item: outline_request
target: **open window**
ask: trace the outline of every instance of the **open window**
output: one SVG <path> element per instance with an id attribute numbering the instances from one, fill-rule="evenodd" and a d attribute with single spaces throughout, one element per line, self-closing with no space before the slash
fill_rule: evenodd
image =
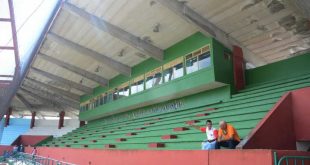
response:
<path id="1" fill-rule="evenodd" d="M 107 100 L 107 96 L 105 92 L 104 95 L 103 93 L 100 97 L 100 105 L 106 104 Z"/>
<path id="2" fill-rule="evenodd" d="M 144 90 L 144 75 L 142 75 L 140 76 L 135 78 L 132 83 L 131 86 L 131 94 L 134 94 Z"/>
<path id="3" fill-rule="evenodd" d="M 183 59 L 183 57 L 181 57 L 179 58 L 174 60 L 168 63 L 163 66 L 164 72 L 163 70 L 164 77 L 164 81 L 167 82 L 168 82 L 174 79 L 184 76 Z"/>
<path id="4" fill-rule="evenodd" d="M 186 61 L 186 73 L 189 74 L 193 72 L 197 71 L 201 69 L 209 67 L 211 63 L 210 48 L 210 46 L 208 45 L 190 54 L 185 57 Z"/>
<path id="5" fill-rule="evenodd" d="M 107 103 L 114 101 L 113 100 L 113 95 L 114 91 L 112 90 L 111 90 L 107 92 Z"/>
<path id="6" fill-rule="evenodd" d="M 129 96 L 130 93 L 129 82 L 125 82 L 127 83 L 124 83 L 118 87 L 118 97 L 121 98 Z"/>
<path id="7" fill-rule="evenodd" d="M 159 67 L 145 74 L 145 88 L 147 89 L 152 88 L 152 87 L 157 85 L 162 84 L 162 67 Z"/>

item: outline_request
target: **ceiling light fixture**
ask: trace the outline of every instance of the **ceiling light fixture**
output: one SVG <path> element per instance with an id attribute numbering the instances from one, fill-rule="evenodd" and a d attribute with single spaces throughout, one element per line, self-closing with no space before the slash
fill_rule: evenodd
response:
<path id="1" fill-rule="evenodd" d="M 135 55 L 141 58 L 146 58 L 146 55 L 143 54 L 139 52 L 135 53 Z"/>
<path id="2" fill-rule="evenodd" d="M 124 53 L 125 49 L 122 49 L 118 55 L 119 57 L 123 57 L 124 55 Z"/>
<path id="3" fill-rule="evenodd" d="M 98 66 L 95 70 L 96 73 L 100 71 L 100 66 Z"/>
<path id="4" fill-rule="evenodd" d="M 156 4 L 156 1 L 150 1 L 150 6 L 152 6 Z"/>
<path id="5" fill-rule="evenodd" d="M 157 23 L 153 28 L 153 32 L 156 33 L 158 33 L 160 30 L 160 23 Z"/>

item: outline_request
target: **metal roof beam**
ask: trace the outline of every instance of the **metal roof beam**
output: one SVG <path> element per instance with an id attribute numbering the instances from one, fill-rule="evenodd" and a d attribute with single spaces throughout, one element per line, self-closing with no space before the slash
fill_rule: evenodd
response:
<path id="1" fill-rule="evenodd" d="M 36 68 L 34 68 L 32 66 L 31 71 L 33 72 L 41 75 L 50 79 L 58 81 L 64 84 L 76 89 L 85 93 L 90 94 L 92 93 L 92 88 L 84 86 L 85 85 L 80 84 L 75 82 L 53 74 Z"/>
<path id="2" fill-rule="evenodd" d="M 64 96 L 76 101 L 79 101 L 80 100 L 80 96 L 76 94 L 72 93 L 68 91 L 63 90 L 58 88 L 44 83 L 28 77 L 27 76 L 26 80 L 37 85 L 45 88 L 51 91 L 53 91 L 53 93 L 56 93 Z"/>
<path id="3" fill-rule="evenodd" d="M 49 101 L 51 101 L 56 102 L 61 104 L 66 105 L 75 109 L 78 109 L 79 111 L 79 102 L 78 102 L 71 100 L 65 98 L 60 95 L 59 95 L 55 93 L 51 93 L 47 91 L 44 91 L 40 89 L 35 88 L 25 84 L 23 84 L 23 88 L 27 90 L 32 93 L 44 98 L 45 99 Z"/>
<path id="4" fill-rule="evenodd" d="M 107 86 L 108 82 L 108 80 L 102 77 L 90 72 L 75 66 L 57 59 L 47 55 L 40 53 L 38 54 L 40 58 L 55 64 L 65 69 L 82 76 L 86 78 L 96 82 L 103 86 Z"/>
<path id="5" fill-rule="evenodd" d="M 60 105 L 53 104 L 55 103 L 50 101 L 50 100 L 43 97 L 28 90 L 22 87 L 21 86 L 20 90 L 32 97 L 39 100 L 45 105 L 42 107 L 37 107 L 36 111 L 39 118 L 44 118 L 44 115 L 38 110 L 44 107 L 44 111 L 48 112 L 49 111 L 55 112 L 55 110 L 51 110 L 50 108 L 56 108 L 56 112 L 59 112 L 63 110 L 64 109 L 59 106 Z M 46 105 L 52 105 L 51 107 Z"/>
<path id="6" fill-rule="evenodd" d="M 200 29 L 201 32 L 208 36 L 212 36 L 228 48 L 232 50 L 232 46 L 235 45 L 242 47 L 243 52 L 244 54 L 244 58 L 248 61 L 256 65 L 256 66 L 260 66 L 268 63 L 263 59 L 262 58 L 255 55 L 238 41 L 230 36 L 222 30 L 217 27 L 212 23 L 202 16 L 186 5 L 186 3 L 176 0 L 155 0 L 185 20 L 189 22 L 193 25 Z"/>
<path id="7" fill-rule="evenodd" d="M 55 107 L 56 103 L 55 105 L 55 102 L 48 100 L 35 93 L 31 92 L 31 90 L 29 90 L 23 87 L 21 87 L 20 90 L 26 94 L 38 100 L 43 104 L 46 105 L 50 105 L 54 107 Z"/>
<path id="8" fill-rule="evenodd" d="M 309 20 L 310 20 L 310 4 L 309 0 L 292 0 L 293 3 L 295 3 L 299 10 L 304 16 L 305 17 Z"/>
<path id="9" fill-rule="evenodd" d="M 115 60 L 111 58 L 85 47 L 75 43 L 56 34 L 51 32 L 50 31 L 47 35 L 47 38 L 52 40 L 60 44 L 70 48 L 88 57 L 90 57 L 102 63 L 120 73 L 124 75 L 129 76 L 131 75 L 131 69 L 130 67 Z"/>
<path id="10" fill-rule="evenodd" d="M 163 50 L 149 43 L 130 33 L 124 30 L 119 27 L 112 24 L 96 16 L 91 14 L 84 10 L 74 5 L 67 2 L 65 2 L 62 8 L 70 12 L 79 16 L 92 25 L 101 30 L 128 44 L 145 54 L 159 61 L 163 61 L 163 54 L 164 56 Z"/>
<path id="11" fill-rule="evenodd" d="M 18 100 L 22 103 L 31 111 L 32 108 L 33 110 L 34 106 L 29 103 L 26 98 L 24 98 L 21 94 L 17 93 L 15 94 L 17 95 L 15 95 Z"/>

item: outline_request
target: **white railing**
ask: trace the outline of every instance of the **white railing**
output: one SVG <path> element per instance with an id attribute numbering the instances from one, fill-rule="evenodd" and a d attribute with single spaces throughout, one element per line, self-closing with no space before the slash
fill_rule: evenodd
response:
<path id="1" fill-rule="evenodd" d="M 8 160 L 10 162 L 8 163 L 13 163 L 17 165 L 76 165 L 71 163 L 70 163 L 54 159 L 41 156 L 35 155 L 30 154 L 26 153 L 19 152 L 14 155 Z"/>

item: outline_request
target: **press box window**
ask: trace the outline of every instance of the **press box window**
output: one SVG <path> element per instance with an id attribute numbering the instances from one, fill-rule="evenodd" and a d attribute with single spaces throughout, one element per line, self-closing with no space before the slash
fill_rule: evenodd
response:
<path id="1" fill-rule="evenodd" d="M 112 100 L 113 102 L 113 92 L 111 90 L 109 93 L 108 91 L 107 98 L 107 103 L 111 102 Z"/>
<path id="2" fill-rule="evenodd" d="M 188 74 L 204 68 L 206 68 L 210 66 L 211 62 L 210 49 L 208 44 L 207 46 L 203 47 L 203 48 L 196 51 L 186 56 L 186 73 Z"/>
<path id="3" fill-rule="evenodd" d="M 198 57 L 198 65 L 199 69 L 201 69 L 209 67 L 211 63 L 211 58 L 209 45 L 208 45 L 204 47 L 200 50 L 202 51 L 200 55 Z"/>
<path id="4" fill-rule="evenodd" d="M 190 54 L 186 56 L 186 73 L 189 74 L 198 70 L 198 67 L 197 56 L 192 56 L 194 55 Z"/>
<path id="5" fill-rule="evenodd" d="M 134 94 L 144 90 L 144 76 L 142 76 L 144 75 L 140 76 L 134 79 L 132 84 L 131 85 L 131 89 L 130 87 L 131 91 L 131 94 Z"/>
<path id="6" fill-rule="evenodd" d="M 95 107 L 98 107 L 100 104 L 100 97 L 97 97 L 96 100 Z"/>
<path id="7" fill-rule="evenodd" d="M 157 68 L 145 74 L 146 75 L 145 78 L 146 76 L 145 84 L 145 88 L 148 89 L 152 87 L 157 85 L 162 84 L 162 68 L 160 67 L 158 68 Z"/>
<path id="8" fill-rule="evenodd" d="M 168 63 L 163 66 L 164 68 L 164 73 L 163 71 L 164 77 L 164 81 L 167 82 L 171 81 L 172 80 L 183 76 L 184 75 L 183 62 L 183 57 L 181 57 Z"/>
<path id="9" fill-rule="evenodd" d="M 105 94 L 103 95 L 101 95 L 100 98 L 100 105 L 106 104 L 107 102 L 107 95 Z"/>
<path id="10" fill-rule="evenodd" d="M 113 92 L 113 100 L 117 100 L 118 98 L 118 92 L 116 88 Z"/>
<path id="11" fill-rule="evenodd" d="M 118 88 L 118 94 L 119 98 L 125 97 L 129 96 L 130 91 L 129 84 L 128 82 L 123 84 L 119 87 Z"/>

